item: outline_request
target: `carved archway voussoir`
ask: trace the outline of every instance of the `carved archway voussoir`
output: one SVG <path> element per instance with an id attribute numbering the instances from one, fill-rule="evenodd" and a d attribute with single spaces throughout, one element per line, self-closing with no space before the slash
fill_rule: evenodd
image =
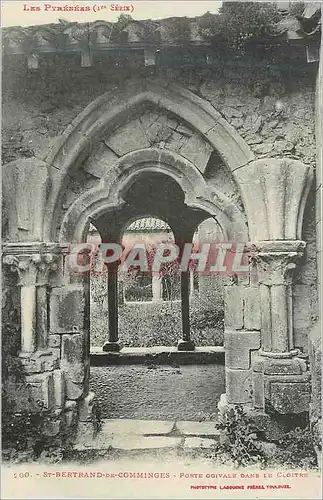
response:
<path id="1" fill-rule="evenodd" d="M 192 163 L 179 155 L 172 152 L 155 148 L 150 148 L 129 153 L 120 159 L 109 173 L 108 177 L 101 179 L 96 187 L 90 190 L 73 203 L 65 215 L 60 230 L 59 241 L 79 242 L 84 240 L 87 225 L 90 218 L 95 219 L 108 212 L 121 207 L 124 202 L 123 197 L 124 193 L 135 180 L 145 173 L 155 172 L 162 173 L 174 179 L 182 190 L 185 196 L 185 203 L 192 208 L 196 208 L 204 211 L 217 219 L 226 238 L 236 238 L 241 242 L 247 242 L 247 232 L 244 219 L 240 211 L 229 198 L 213 188 L 208 187 L 202 175 Z"/>
<path id="2" fill-rule="evenodd" d="M 117 92 L 109 92 L 100 97 L 88 106 L 70 125 L 47 157 L 47 163 L 59 170 L 62 175 L 53 185 L 48 198 L 47 213 L 51 217 L 45 217 L 45 239 L 52 239 L 53 226 L 49 227 L 48 222 L 59 209 L 64 178 L 70 170 L 77 168 L 80 162 L 107 131 L 111 133 L 124 122 L 133 117 L 136 112 L 142 112 L 142 107 L 146 104 L 153 105 L 168 112 L 179 119 L 201 135 L 223 158 L 229 167 L 233 171 L 254 159 L 254 155 L 249 147 L 232 126 L 228 124 L 210 104 L 191 92 L 173 83 L 169 83 L 153 80 L 146 80 L 142 82 L 136 82 Z"/>

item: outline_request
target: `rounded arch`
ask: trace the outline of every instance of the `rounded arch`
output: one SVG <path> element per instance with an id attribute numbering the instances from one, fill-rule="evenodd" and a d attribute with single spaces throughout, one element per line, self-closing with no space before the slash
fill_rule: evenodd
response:
<path id="1" fill-rule="evenodd" d="M 76 168 L 100 139 L 103 134 L 111 133 L 129 118 L 140 112 L 143 105 L 153 105 L 179 118 L 190 127 L 200 133 L 203 138 L 219 153 L 229 168 L 233 171 L 253 160 L 254 156 L 250 148 L 230 124 L 215 110 L 211 104 L 175 83 L 148 79 L 140 82 L 134 82 L 122 90 L 108 92 L 97 99 L 89 105 L 85 109 L 69 126 L 62 135 L 49 154 L 46 161 L 49 166 L 51 181 L 51 187 L 48 197 L 44 217 L 44 239 L 53 239 L 53 228 L 56 224 L 62 193 L 67 182 L 69 172 Z"/>
<path id="2" fill-rule="evenodd" d="M 174 179 L 183 191 L 186 205 L 190 207 L 202 210 L 216 218 L 226 238 L 235 238 L 235 241 L 248 242 L 248 233 L 244 218 L 241 212 L 230 199 L 215 189 L 208 186 L 202 175 L 193 164 L 176 153 L 155 148 L 151 148 L 134 151 L 121 158 L 105 178 L 101 179 L 97 186 L 86 193 L 74 202 L 65 215 L 60 228 L 59 242 L 78 242 L 84 240 L 89 220 L 98 218 L 107 212 L 121 208 L 124 203 L 122 195 L 132 182 L 145 172 L 155 172 L 162 173 Z"/>

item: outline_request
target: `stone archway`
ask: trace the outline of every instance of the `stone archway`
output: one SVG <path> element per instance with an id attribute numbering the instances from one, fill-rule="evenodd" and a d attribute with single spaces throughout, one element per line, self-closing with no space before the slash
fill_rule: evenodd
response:
<path id="1" fill-rule="evenodd" d="M 210 104 L 177 85 L 146 80 L 114 95 L 105 94 L 85 109 L 64 132 L 46 161 L 22 160 L 6 166 L 8 186 L 12 187 L 12 175 L 18 179 L 15 188 L 16 198 L 10 199 L 8 187 L 5 195 L 9 209 L 9 240 L 4 249 L 5 263 L 18 271 L 21 289 L 22 329 L 22 358 L 28 373 L 27 382 L 38 392 L 49 407 L 56 407 L 67 420 L 70 413 L 77 412 L 80 422 L 90 422 L 93 397 L 88 391 L 88 285 L 82 280 L 68 276 L 64 267 L 69 243 L 83 241 L 89 219 L 122 205 L 122 191 L 142 171 L 162 171 L 177 181 L 183 190 L 187 206 L 203 210 L 217 218 L 227 237 L 243 243 L 250 242 L 258 273 L 252 283 L 250 279 L 229 285 L 226 296 L 226 346 L 227 404 L 243 403 L 264 415 L 269 402 L 279 414 L 308 412 L 309 396 L 309 375 L 304 362 L 293 348 L 291 287 L 292 281 L 291 272 L 305 245 L 299 238 L 304 207 L 311 180 L 311 169 L 298 161 L 284 158 L 257 160 L 244 141 Z M 242 198 L 245 212 L 228 197 L 209 184 L 203 175 L 206 165 L 205 161 L 198 166 L 177 152 L 154 147 L 137 147 L 111 162 L 101 158 L 101 167 L 107 171 L 106 175 L 96 174 L 96 186 L 83 193 L 63 211 L 62 200 L 70 177 L 86 160 L 106 133 L 108 137 L 132 117 L 139 114 L 148 105 L 177 117 L 197 135 L 200 141 L 218 152 L 233 176 Z M 50 290 L 49 312 L 47 297 Z M 285 396 L 291 392 L 293 400 Z"/>

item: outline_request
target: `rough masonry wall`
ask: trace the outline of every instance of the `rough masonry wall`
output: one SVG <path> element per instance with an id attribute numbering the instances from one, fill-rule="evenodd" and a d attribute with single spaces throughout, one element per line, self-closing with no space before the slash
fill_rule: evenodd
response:
<path id="1" fill-rule="evenodd" d="M 290 156 L 315 166 L 314 108 L 315 88 L 315 73 L 310 65 L 305 65 L 304 70 L 294 73 L 288 69 L 254 68 L 241 66 L 238 70 L 225 67 L 205 70 L 160 68 L 157 72 L 157 77 L 172 79 L 208 101 L 231 123 L 250 146 L 257 157 L 269 156 L 273 157 Z M 53 141 L 84 108 L 95 98 L 112 89 L 122 88 L 131 79 L 144 78 L 147 69 L 136 64 L 135 57 L 132 53 L 121 68 L 117 59 L 108 58 L 100 64 L 90 68 L 81 68 L 78 59 L 57 57 L 52 61 L 43 61 L 39 70 L 27 70 L 25 58 L 18 56 L 11 56 L 10 60 L 4 58 L 3 83 L 4 101 L 3 112 L 3 151 L 6 163 L 19 157 L 36 156 L 43 157 Z"/>

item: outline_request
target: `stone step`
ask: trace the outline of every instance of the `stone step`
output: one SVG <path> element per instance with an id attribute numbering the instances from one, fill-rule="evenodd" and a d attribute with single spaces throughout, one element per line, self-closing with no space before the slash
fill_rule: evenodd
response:
<path id="1" fill-rule="evenodd" d="M 103 421 L 102 428 L 95 438 L 90 440 L 86 440 L 80 437 L 74 448 L 77 451 L 95 450 L 126 451 L 132 451 L 157 450 L 170 449 L 174 450 L 211 449 L 219 439 L 219 432 L 215 427 L 216 422 L 168 421 L 138 420 L 122 420 L 107 420 Z"/>

